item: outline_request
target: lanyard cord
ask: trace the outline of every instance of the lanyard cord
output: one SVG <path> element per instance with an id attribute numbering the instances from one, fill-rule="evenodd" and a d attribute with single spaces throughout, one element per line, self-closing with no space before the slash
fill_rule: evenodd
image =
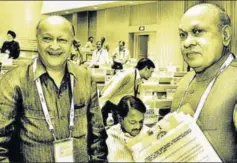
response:
<path id="1" fill-rule="evenodd" d="M 37 89 L 40 99 L 41 104 L 46 121 L 49 127 L 49 131 L 51 132 L 53 136 L 55 141 L 56 141 L 56 137 L 54 131 L 54 127 L 53 127 L 51 119 L 49 113 L 45 98 L 42 87 L 41 83 L 40 78 L 37 78 L 35 82 L 36 84 Z M 69 138 L 70 136 L 71 138 L 74 125 L 74 101 L 73 97 L 74 85 L 74 76 L 72 75 L 70 75 L 70 83 L 72 95 L 71 99 L 70 114 L 69 131 Z M 36 57 L 33 64 L 33 71 L 35 77 L 35 75 L 37 65 L 37 61 L 38 57 Z"/>
<path id="2" fill-rule="evenodd" d="M 137 97 L 138 91 L 138 85 L 136 85 L 137 72 L 135 68 L 135 72 L 134 85 L 134 96 Z"/>
<path id="3" fill-rule="evenodd" d="M 102 54 L 102 48 L 101 50 L 96 52 L 96 57 L 97 59 L 96 58 L 96 63 L 99 62 L 101 54 Z M 97 55 L 98 53 L 99 51 L 99 55 Z"/>
<path id="4" fill-rule="evenodd" d="M 204 105 L 209 94 L 218 76 L 230 65 L 234 58 L 233 54 L 230 54 L 219 70 L 217 74 L 208 85 L 206 89 L 202 95 L 198 104 L 196 111 L 194 115 L 194 119 L 196 122 L 198 118 Z M 177 110 L 180 110 L 181 106 L 181 105 L 183 102 L 185 95 L 186 97 L 187 91 L 190 85 L 195 77 L 195 75 L 194 75 L 190 82 L 189 82 L 185 91 L 182 97 Z"/>

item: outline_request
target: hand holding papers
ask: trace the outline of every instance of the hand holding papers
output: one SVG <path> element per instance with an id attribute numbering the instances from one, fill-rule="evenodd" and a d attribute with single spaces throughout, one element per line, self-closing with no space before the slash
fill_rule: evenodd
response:
<path id="1" fill-rule="evenodd" d="M 168 115 L 156 125 L 152 128 L 153 134 L 149 135 L 144 135 L 143 139 L 140 140 L 139 143 L 130 142 L 129 145 L 133 153 L 134 160 L 137 162 L 222 162 L 196 123 L 190 115 L 186 115 L 182 112 L 178 113 L 175 112 Z"/>

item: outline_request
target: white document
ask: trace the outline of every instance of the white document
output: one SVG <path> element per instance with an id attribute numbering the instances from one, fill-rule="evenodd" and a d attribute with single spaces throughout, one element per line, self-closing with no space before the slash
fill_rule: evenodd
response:
<path id="1" fill-rule="evenodd" d="M 183 116 L 175 115 L 176 119 L 178 116 L 186 119 L 182 123 L 182 119 L 179 125 L 173 129 L 167 132 L 167 134 L 159 139 L 151 142 L 151 144 L 143 142 L 140 142 L 133 146 L 133 151 L 134 151 L 133 155 L 135 162 L 221 162 L 221 160 L 214 150 L 213 148 L 191 116 L 187 115 Z M 154 140 L 154 134 L 150 138 Z M 143 146 L 143 148 L 140 147 Z M 135 148 L 136 145 L 136 150 Z"/>

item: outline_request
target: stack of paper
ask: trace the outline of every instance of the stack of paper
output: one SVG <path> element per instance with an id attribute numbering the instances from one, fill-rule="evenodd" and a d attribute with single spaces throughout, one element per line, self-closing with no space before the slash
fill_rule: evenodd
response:
<path id="1" fill-rule="evenodd" d="M 145 134 L 142 140 L 130 142 L 127 144 L 133 153 L 133 157 L 135 162 L 222 162 L 196 123 L 190 115 L 186 115 L 183 113 L 178 113 L 174 112 L 174 113 L 169 114 L 165 117 L 153 127 L 150 134 Z"/>

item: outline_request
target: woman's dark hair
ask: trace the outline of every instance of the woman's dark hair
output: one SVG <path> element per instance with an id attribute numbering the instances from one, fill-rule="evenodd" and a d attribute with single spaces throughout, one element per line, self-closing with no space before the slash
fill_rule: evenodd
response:
<path id="1" fill-rule="evenodd" d="M 124 96 L 120 101 L 118 105 L 118 113 L 122 119 L 123 118 L 126 117 L 128 113 L 130 108 L 132 107 L 133 109 L 137 110 L 142 113 L 145 113 L 146 111 L 146 107 L 142 101 L 138 98 L 130 95 L 126 96 Z"/>

